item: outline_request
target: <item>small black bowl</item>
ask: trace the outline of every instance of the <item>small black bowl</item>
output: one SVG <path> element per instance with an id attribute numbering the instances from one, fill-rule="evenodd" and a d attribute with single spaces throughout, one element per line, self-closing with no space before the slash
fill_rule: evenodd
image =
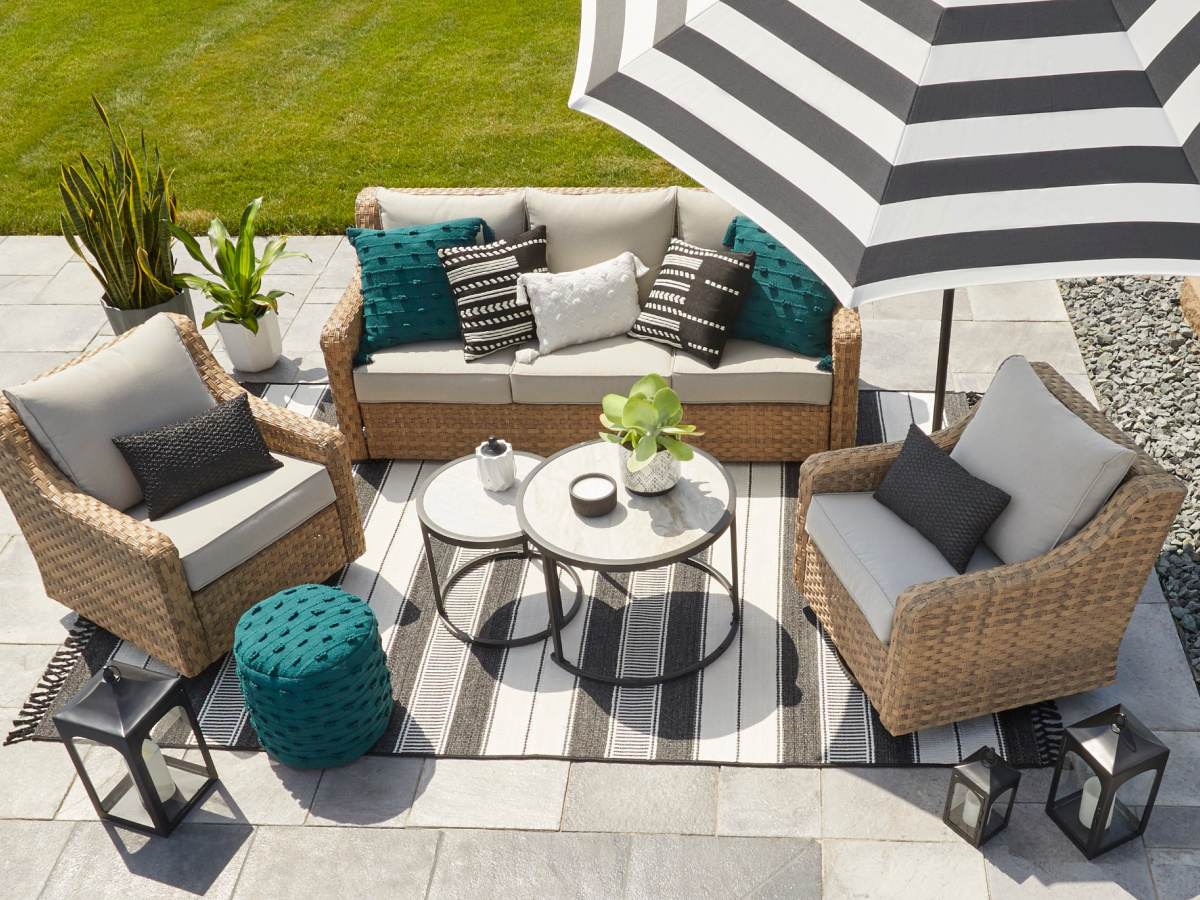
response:
<path id="1" fill-rule="evenodd" d="M 600 473 L 585 473 L 572 480 L 569 485 L 569 490 L 572 507 L 578 515 L 589 518 L 603 516 L 613 511 L 617 502 L 616 483 L 610 476 Z M 609 483 L 609 491 L 601 497 L 581 497 L 576 494 L 575 487 L 580 481 L 592 478 L 601 479 Z"/>

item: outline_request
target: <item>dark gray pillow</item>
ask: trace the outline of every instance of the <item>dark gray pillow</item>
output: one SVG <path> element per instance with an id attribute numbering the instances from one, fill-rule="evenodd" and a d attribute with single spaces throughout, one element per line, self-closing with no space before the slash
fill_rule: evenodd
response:
<path id="1" fill-rule="evenodd" d="M 963 573 L 985 534 L 1010 501 L 1009 494 L 974 476 L 937 446 L 916 424 L 912 424 L 899 454 L 875 494 L 877 500 L 914 528 L 937 548 L 958 573 Z"/>
<path id="2" fill-rule="evenodd" d="M 271 455 L 250 409 L 247 394 L 241 395 L 182 421 L 156 429 L 114 438 L 113 442 L 123 455 L 144 495 L 151 521 L 189 501 L 219 488 L 251 476 L 282 467 L 282 463 Z"/>

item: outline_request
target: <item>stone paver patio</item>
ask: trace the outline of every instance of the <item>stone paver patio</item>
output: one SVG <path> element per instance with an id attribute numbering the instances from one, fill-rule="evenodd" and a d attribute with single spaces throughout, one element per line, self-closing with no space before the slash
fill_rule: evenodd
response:
<path id="1" fill-rule="evenodd" d="M 29 742 L 0 748 L 0 898 L 278 897 L 296 895 L 396 899 L 412 897 L 736 897 L 1089 898 L 1130 897 L 1175 900 L 1200 896 L 1200 703 L 1156 581 L 1150 581 L 1122 647 L 1117 685 L 1060 701 L 1067 722 L 1123 700 L 1172 747 L 1172 757 L 1147 836 L 1089 864 L 1042 813 L 1050 772 L 1026 771 L 1010 829 L 978 853 L 955 837 L 939 821 L 948 775 L 941 769 L 763 769 L 699 766 L 576 763 L 554 760 L 460 760 L 369 757 L 335 771 L 298 771 L 274 764 L 264 753 L 214 752 L 222 786 L 170 840 L 147 839 L 97 824 L 61 745 Z M 106 339 L 109 332 L 91 275 L 58 238 L 0 237 L 0 387 L 21 382 Z M 982 390 L 1001 361 L 1014 351 L 1050 362 L 1090 395 L 1081 358 L 1055 285 L 1048 282 L 959 292 L 951 366 L 954 389 Z M 0 722 L 10 722 L 64 636 L 69 611 L 45 597 L 35 565 L 7 507 L 0 503 Z M 270 286 L 295 292 L 281 303 L 285 360 L 261 380 L 319 382 L 326 378 L 318 344 L 321 325 L 353 274 L 354 253 L 342 237 L 292 239 L 313 261 L 289 260 L 274 269 Z M 932 386 L 940 295 L 916 295 L 864 308 L 863 384 L 886 389 L 929 390 Z M 215 352 L 225 361 L 214 329 L 209 329 Z"/>

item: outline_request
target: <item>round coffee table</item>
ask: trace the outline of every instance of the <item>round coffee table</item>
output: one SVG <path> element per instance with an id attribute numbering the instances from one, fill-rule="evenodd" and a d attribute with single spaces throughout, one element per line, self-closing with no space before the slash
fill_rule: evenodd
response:
<path id="1" fill-rule="evenodd" d="M 564 624 L 574 618 L 582 604 L 582 585 L 578 574 L 567 565 L 551 564 L 531 548 L 518 523 L 516 512 L 516 498 L 523 481 L 544 459 L 536 454 L 518 451 L 515 455 L 516 483 L 505 492 L 492 492 L 484 489 L 479 479 L 474 455 L 461 457 L 442 466 L 418 488 L 416 503 L 436 609 L 445 627 L 457 638 L 468 643 L 494 647 L 515 647 L 542 641 L 553 632 L 549 627 L 536 633 L 505 639 L 485 638 L 472 635 L 451 621 L 445 607 L 444 599 L 459 580 L 470 571 L 496 561 L 506 559 L 541 559 L 544 571 L 561 571 L 574 581 L 576 592 L 575 602 L 565 617 Z M 463 564 L 442 581 L 439 577 L 431 544 L 431 535 L 441 542 L 464 548 L 493 550 Z M 553 583 L 556 595 L 560 594 L 559 579 L 546 576 L 547 584 Z"/>
<path id="2" fill-rule="evenodd" d="M 547 561 L 598 571 L 627 572 L 655 569 L 680 562 L 704 572 L 729 591 L 732 607 L 729 631 L 716 649 L 691 665 L 658 676 L 618 677 L 587 671 L 564 657 L 562 631 L 572 616 L 564 616 L 558 580 L 547 576 L 547 595 L 554 646 L 552 658 L 562 668 L 580 677 L 623 686 L 651 685 L 682 677 L 705 667 L 721 655 L 733 642 L 740 620 L 735 512 L 736 490 L 729 472 L 709 454 L 697 449 L 693 459 L 682 464 L 681 480 L 670 492 L 657 496 L 639 496 L 621 486 L 618 447 L 598 440 L 573 446 L 548 458 L 525 477 L 517 495 L 516 514 L 521 531 Z M 576 476 L 593 472 L 608 474 L 618 482 L 617 507 L 603 517 L 585 518 L 573 512 L 567 487 Z M 694 557 L 719 539 L 726 531 L 730 534 L 732 579 Z"/>

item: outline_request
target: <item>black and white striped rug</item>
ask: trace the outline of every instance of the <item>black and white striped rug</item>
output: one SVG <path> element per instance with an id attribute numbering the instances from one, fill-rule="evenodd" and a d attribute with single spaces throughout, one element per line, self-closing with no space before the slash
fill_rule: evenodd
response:
<path id="1" fill-rule="evenodd" d="M 1019 709 L 899 737 L 889 736 L 797 593 L 790 576 L 799 465 L 739 464 L 730 466 L 737 488 L 744 624 L 730 649 L 708 668 L 689 677 L 654 687 L 624 688 L 577 680 L 550 661 L 548 642 L 510 649 L 467 647 L 438 625 L 414 502 L 416 487 L 439 463 L 398 461 L 356 466 L 368 551 L 334 581 L 369 602 L 378 617 L 389 659 L 396 701 L 391 723 L 373 752 L 464 757 L 541 757 L 777 765 L 889 765 L 954 763 L 987 743 L 1021 766 L 1047 765 L 1055 754 L 1060 723 L 1053 703 Z M 629 674 L 677 666 L 698 657 L 702 644 L 719 642 L 728 616 L 727 595 L 709 597 L 708 577 L 686 566 L 652 572 L 610 575 L 584 572 L 585 605 L 567 632 L 567 650 L 590 668 Z M 446 601 L 452 617 L 493 637 L 542 629 L 547 611 L 538 564 L 510 561 L 478 569 L 462 580 Z M 109 659 L 166 670 L 162 663 L 89 623 L 81 624 L 22 713 L 14 738 L 56 739 L 48 715 Z M 252 749 L 258 746 L 241 697 L 231 655 L 188 683 L 205 736 L 213 746 Z M 916 394 L 864 392 L 860 428 L 863 442 L 898 438 L 912 422 L 926 423 L 930 398 Z M 329 397 L 323 386 L 268 386 L 266 398 L 304 413 L 329 418 Z M 435 546 L 440 572 L 479 552 Z M 728 559 L 727 537 L 710 549 L 714 559 Z"/>

